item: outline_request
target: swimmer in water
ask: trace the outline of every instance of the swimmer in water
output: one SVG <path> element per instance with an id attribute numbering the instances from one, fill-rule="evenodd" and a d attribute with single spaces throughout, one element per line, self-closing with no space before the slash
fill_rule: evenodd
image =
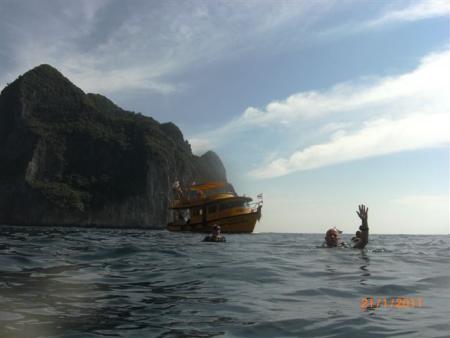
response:
<path id="1" fill-rule="evenodd" d="M 216 224 L 213 226 L 213 230 L 211 235 L 206 236 L 203 240 L 203 241 L 212 242 L 224 242 L 226 241 L 224 236 L 222 236 L 221 231 L 221 229 L 219 225 Z"/>
<path id="2" fill-rule="evenodd" d="M 357 213 L 362 222 L 361 226 L 359 228 L 360 232 L 358 238 L 357 236 L 354 241 L 352 238 L 353 244 L 353 248 L 363 249 L 367 245 L 368 241 L 368 234 L 369 230 L 368 225 L 368 208 L 364 205 L 359 205 L 359 210 L 355 212 Z M 325 241 L 324 246 L 329 248 L 334 247 L 348 247 L 348 244 L 340 241 L 340 231 L 335 228 L 332 228 L 327 231 L 325 235 Z"/>

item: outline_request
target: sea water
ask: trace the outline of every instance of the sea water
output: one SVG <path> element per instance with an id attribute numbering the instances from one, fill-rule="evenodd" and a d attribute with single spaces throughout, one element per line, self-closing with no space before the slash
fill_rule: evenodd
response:
<path id="1" fill-rule="evenodd" d="M 293 234 L 259 233 L 243 235 L 227 235 L 227 243 L 202 243 L 203 234 L 171 233 L 164 231 L 90 229 L 74 228 L 0 227 L 0 337 L 226 337 L 448 337 L 450 333 L 450 237 L 444 236 L 371 235 L 369 244 L 365 250 L 319 248 L 323 241 L 323 234 Z"/>

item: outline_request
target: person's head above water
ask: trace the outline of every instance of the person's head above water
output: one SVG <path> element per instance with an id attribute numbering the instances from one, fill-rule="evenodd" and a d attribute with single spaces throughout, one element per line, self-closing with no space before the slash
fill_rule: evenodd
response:
<path id="1" fill-rule="evenodd" d="M 226 241 L 224 236 L 221 233 L 221 228 L 219 225 L 215 224 L 213 225 L 212 226 L 212 232 L 211 234 L 206 236 L 203 241 L 210 242 L 224 242 Z"/>
<path id="2" fill-rule="evenodd" d="M 339 231 L 335 228 L 331 228 L 326 232 L 325 237 L 326 245 L 329 247 L 333 247 L 337 246 L 340 238 L 339 235 Z"/>
<path id="3" fill-rule="evenodd" d="M 215 224 L 213 227 L 213 231 L 212 232 L 214 236 L 217 236 L 221 234 L 221 227 L 219 225 Z"/>

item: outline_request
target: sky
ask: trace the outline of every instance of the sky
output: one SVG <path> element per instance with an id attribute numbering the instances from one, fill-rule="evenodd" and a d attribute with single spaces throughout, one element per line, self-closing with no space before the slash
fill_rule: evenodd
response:
<path id="1" fill-rule="evenodd" d="M 125 109 L 142 113 L 163 122 L 172 121 L 180 127 L 196 155 L 212 149 L 222 158 L 230 181 L 239 193 L 255 197 L 259 192 L 264 194 L 263 218 L 254 231 L 270 232 L 322 233 L 334 225 L 350 236 L 360 223 L 355 211 L 360 203 L 369 205 L 369 224 L 372 234 L 450 234 L 449 192 L 450 120 L 450 0 L 385 1 L 323 0 L 310 1 L 292 0 L 191 1 L 97 0 L 49 1 L 0 0 L 0 89 L 20 74 L 42 63 L 53 65 L 84 91 L 103 94 Z"/>

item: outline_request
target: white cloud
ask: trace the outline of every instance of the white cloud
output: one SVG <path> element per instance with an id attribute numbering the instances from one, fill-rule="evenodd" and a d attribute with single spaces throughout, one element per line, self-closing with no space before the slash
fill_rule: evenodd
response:
<path id="1" fill-rule="evenodd" d="M 388 4 L 380 15 L 360 21 L 350 21 L 336 25 L 328 29 L 322 31 L 318 34 L 321 38 L 332 39 L 339 37 L 362 33 L 373 30 L 385 28 L 392 25 L 443 17 L 450 15 L 450 2 L 447 0 L 414 0 L 412 1 L 393 1 Z"/>
<path id="2" fill-rule="evenodd" d="M 165 94 L 179 90 L 184 86 L 169 78 L 187 69 L 237 55 L 264 42 L 267 36 L 286 24 L 297 19 L 306 25 L 314 18 L 313 13 L 324 11 L 321 7 L 322 2 L 315 3 L 305 2 L 271 2 L 249 1 L 239 4 L 222 1 L 212 3 L 201 1 L 167 2 L 156 3 L 143 1 L 128 3 L 84 0 L 73 5 L 44 2 L 45 7 L 38 4 L 28 6 L 26 11 L 21 9 L 14 14 L 0 16 L 0 30 L 14 38 L 14 43 L 9 46 L 8 53 L 16 65 L 6 74 L 2 74 L 1 85 L 10 81 L 19 74 L 41 63 L 51 63 L 85 90 L 109 93 L 122 90 L 142 89 Z"/>
<path id="3" fill-rule="evenodd" d="M 450 15 L 450 2 L 447 0 L 423 0 L 421 1 L 415 1 L 411 2 L 411 5 L 404 8 L 393 9 L 392 11 L 388 11 L 380 17 L 366 23 L 366 27 L 374 27 L 396 22 L 414 21 L 437 17 L 446 16 Z"/>
<path id="4" fill-rule="evenodd" d="M 12 44 L 2 43 L 2 54 L 8 54 L 15 65 L 1 75 L 0 86 L 9 82 L 19 74 L 41 63 L 49 63 L 55 66 L 85 90 L 110 93 L 122 90 L 142 89 L 163 94 L 172 93 L 185 87 L 171 78 L 187 69 L 226 58 L 231 58 L 270 41 L 271 47 L 293 48 L 300 43 L 297 39 L 310 39 L 318 34 L 316 29 L 312 34 L 309 29 L 339 3 L 332 1 L 248 1 L 237 4 L 229 1 L 216 1 L 212 3 L 201 1 L 163 2 L 159 4 L 137 1 L 129 4 L 103 0 L 81 0 L 75 3 L 64 3 L 49 1 L 32 4 L 19 2 L 15 12 L 5 3 L 0 14 L 0 29 L 6 38 L 11 38 Z M 386 22 L 412 20 L 448 14 L 448 1 L 423 1 L 413 2 L 410 7 L 388 11 L 379 18 L 366 22 L 366 26 L 376 26 Z M 296 35 L 295 39 L 280 30 L 294 24 Z M 315 100 L 315 92 L 309 92 L 303 98 L 291 97 L 295 101 Z M 275 101 L 268 109 L 281 112 L 286 106 Z"/>
<path id="5" fill-rule="evenodd" d="M 248 108 L 243 114 L 241 123 L 261 125 L 266 125 L 280 121 L 286 121 L 293 122 L 321 117 L 325 115 L 342 111 L 355 111 L 367 106 L 380 105 L 391 105 L 395 100 L 396 104 L 407 105 L 406 112 L 410 112 L 411 106 L 419 106 L 425 102 L 428 107 L 420 107 L 429 111 L 450 107 L 450 98 L 447 91 L 450 80 L 446 75 L 450 75 L 450 51 L 433 54 L 424 58 L 417 69 L 409 73 L 397 76 L 368 80 L 364 85 L 356 82 L 341 83 L 324 92 L 311 91 L 294 94 L 283 100 L 271 102 L 262 110 L 252 107 Z"/>
<path id="6" fill-rule="evenodd" d="M 299 170 L 311 169 L 357 159 L 422 148 L 440 146 L 448 143 L 450 139 L 450 97 L 447 92 L 450 85 L 450 51 L 447 50 L 424 57 L 417 68 L 408 73 L 388 77 L 368 79 L 338 84 L 327 90 L 302 92 L 292 95 L 286 99 L 271 102 L 263 109 L 249 107 L 237 118 L 215 130 L 196 135 L 191 139 L 194 151 L 198 145 L 218 147 L 240 135 L 245 131 L 250 133 L 265 133 L 277 127 L 284 128 L 275 144 L 287 146 L 299 141 L 297 130 L 301 128 L 319 131 L 317 135 L 328 135 L 328 140 L 322 142 L 303 140 L 304 147 L 290 155 L 276 159 L 251 172 L 252 177 L 265 178 L 284 175 Z M 267 152 L 274 151 L 268 147 Z"/>
<path id="7" fill-rule="evenodd" d="M 287 159 L 277 159 L 261 169 L 253 171 L 251 175 L 257 178 L 267 178 L 285 175 L 295 171 L 312 169 L 343 162 L 404 151 L 433 147 L 444 146 L 450 143 L 450 113 L 435 114 L 412 116 L 397 120 L 377 120 L 366 123 L 365 127 L 352 134 L 334 135 L 329 142 L 310 146 L 303 150 L 293 154 Z"/>

